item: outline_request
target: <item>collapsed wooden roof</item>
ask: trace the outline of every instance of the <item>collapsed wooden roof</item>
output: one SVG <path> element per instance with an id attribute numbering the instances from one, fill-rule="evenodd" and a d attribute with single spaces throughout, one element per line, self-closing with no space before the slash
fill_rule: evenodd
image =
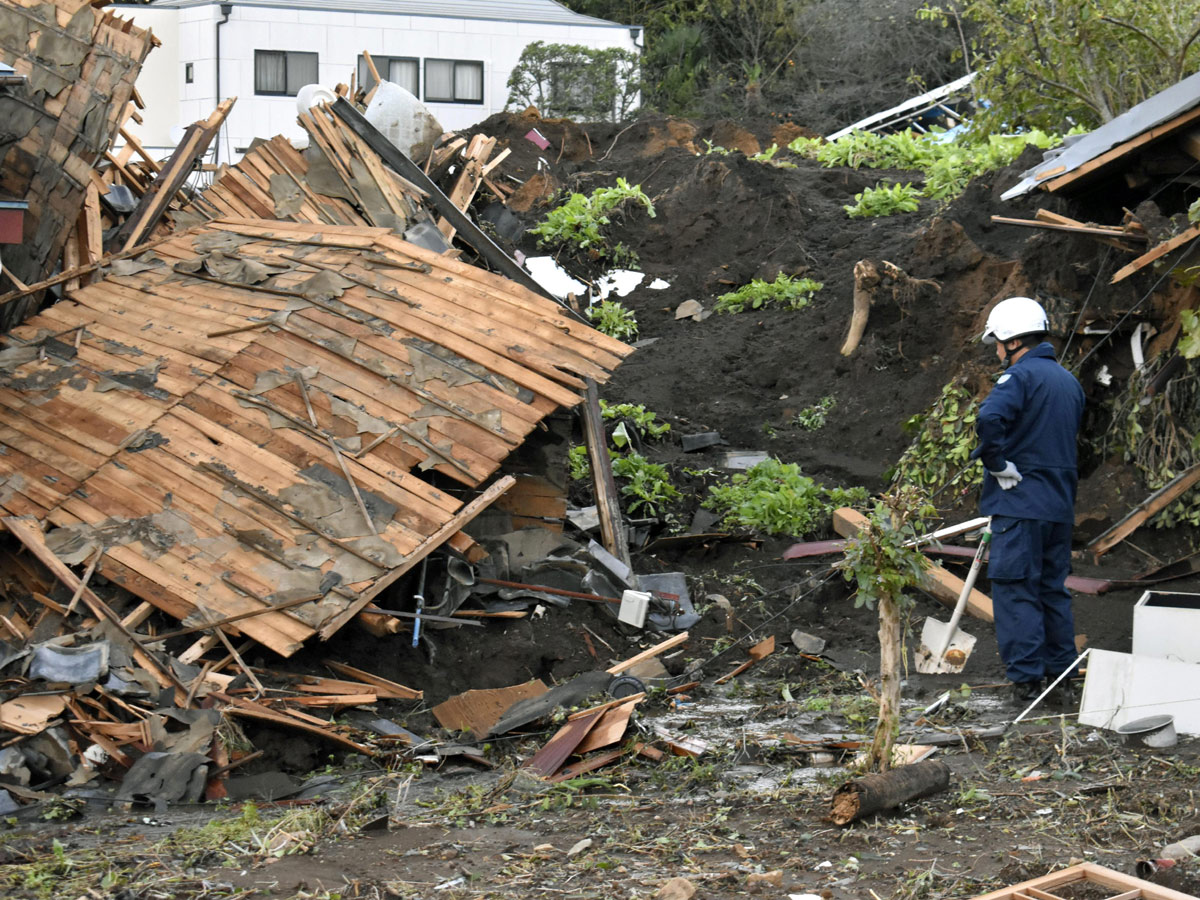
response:
<path id="1" fill-rule="evenodd" d="M 99 554 L 98 571 L 174 617 L 200 623 L 298 602 L 230 625 L 286 656 L 315 633 L 329 636 L 397 576 L 447 540 L 462 551 L 471 545 L 458 529 L 498 493 L 495 489 L 466 506 L 428 481 L 429 469 L 465 485 L 480 486 L 549 411 L 577 403 L 584 377 L 604 381 L 630 348 L 567 316 L 559 306 L 500 276 L 407 243 L 387 229 L 226 218 L 167 238 L 133 259 L 113 261 L 102 278 L 15 329 L 0 356 L 0 510 L 48 523 L 47 543 L 65 562 L 82 564 Z"/>

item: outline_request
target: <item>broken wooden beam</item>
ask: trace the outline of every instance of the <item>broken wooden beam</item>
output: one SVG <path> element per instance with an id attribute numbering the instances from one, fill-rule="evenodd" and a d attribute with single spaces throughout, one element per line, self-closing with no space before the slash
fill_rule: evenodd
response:
<path id="1" fill-rule="evenodd" d="M 1135 507 L 1120 520 L 1089 543 L 1085 550 L 1097 560 L 1143 525 L 1147 520 L 1168 506 L 1194 486 L 1200 482 L 1200 462 L 1182 472 Z"/>
<path id="2" fill-rule="evenodd" d="M 121 250 L 126 251 L 138 245 L 148 236 L 167 209 L 201 157 L 205 154 L 235 102 L 237 98 L 230 98 L 220 103 L 208 118 L 192 124 L 161 171 L 142 197 L 138 205 L 118 230 L 113 241 L 114 246 L 119 245 Z"/>
<path id="3" fill-rule="evenodd" d="M 689 639 L 689 633 L 685 631 L 677 634 L 605 670 L 612 675 L 617 675 L 647 660 L 655 657 L 666 651 L 684 643 Z"/>
<path id="4" fill-rule="evenodd" d="M 952 608 L 956 605 L 964 585 L 964 581 L 940 566 L 931 566 L 926 572 L 925 578 L 919 586 L 924 592 Z M 838 534 L 848 538 L 857 535 L 867 522 L 866 516 L 853 509 L 846 507 L 833 511 L 833 527 Z M 979 619 L 989 622 L 994 621 L 993 606 L 990 597 L 977 589 L 972 589 L 967 599 L 967 612 Z"/>
<path id="5" fill-rule="evenodd" d="M 632 568 L 627 539 L 610 457 L 608 451 L 596 384 L 593 379 L 587 378 L 585 397 L 581 412 L 601 528 L 602 542 L 606 550 L 628 567 Z"/>

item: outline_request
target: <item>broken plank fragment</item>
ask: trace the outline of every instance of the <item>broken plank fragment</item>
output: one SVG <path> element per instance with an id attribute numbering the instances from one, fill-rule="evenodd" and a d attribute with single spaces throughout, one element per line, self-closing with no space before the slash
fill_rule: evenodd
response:
<path id="1" fill-rule="evenodd" d="M 647 649 L 636 655 L 618 663 L 605 671 L 612 675 L 617 675 L 644 661 L 655 657 L 670 649 L 685 643 L 689 638 L 689 633 L 685 631 L 677 634 Z"/>
<path id="2" fill-rule="evenodd" d="M 1120 520 L 1088 544 L 1086 550 L 1097 560 L 1139 528 L 1150 518 L 1172 503 L 1200 481 L 1200 462 L 1186 469 L 1135 507 Z"/>
<path id="3" fill-rule="evenodd" d="M 555 774 L 562 766 L 565 761 L 580 745 L 605 713 L 597 711 L 587 716 L 568 722 L 536 753 L 523 764 L 522 768 L 542 777 L 547 778 Z"/>
<path id="4" fill-rule="evenodd" d="M 504 688 L 471 690 L 452 697 L 434 707 L 432 711 L 440 726 L 452 731 L 470 731 L 479 739 L 486 737 L 505 712 L 519 701 L 545 694 L 549 688 L 539 678 L 522 684 Z"/>
<path id="5" fill-rule="evenodd" d="M 423 699 L 423 691 L 413 689 L 379 676 L 337 661 L 326 659 L 324 664 L 338 673 L 372 686 L 380 697 L 388 699 L 419 700 Z"/>

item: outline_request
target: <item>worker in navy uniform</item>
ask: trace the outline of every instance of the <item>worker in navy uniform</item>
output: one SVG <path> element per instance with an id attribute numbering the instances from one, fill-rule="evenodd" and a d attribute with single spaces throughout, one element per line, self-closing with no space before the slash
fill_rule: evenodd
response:
<path id="1" fill-rule="evenodd" d="M 998 646 L 1017 704 L 1031 701 L 1042 692 L 1046 678 L 1052 680 L 1070 667 L 1076 656 L 1072 600 L 1064 582 L 1070 571 L 1070 549 L 1077 481 L 1076 439 L 1086 398 L 1077 379 L 1057 362 L 1055 351 L 1045 339 L 1049 323 L 1041 305 L 1028 297 L 1012 297 L 997 304 L 989 314 L 982 341 L 993 345 L 1006 370 L 979 409 L 976 428 L 980 443 L 972 457 L 981 459 L 985 470 L 980 512 L 991 517 L 992 534 L 988 566 Z M 1075 703 L 1070 682 L 1065 679 L 1057 690 L 1060 705 Z"/>

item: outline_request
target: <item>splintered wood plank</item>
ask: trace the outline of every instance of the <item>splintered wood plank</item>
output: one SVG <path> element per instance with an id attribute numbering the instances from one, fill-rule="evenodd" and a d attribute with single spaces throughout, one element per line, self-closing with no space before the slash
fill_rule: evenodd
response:
<path id="1" fill-rule="evenodd" d="M 1146 253 L 1135 259 L 1117 271 L 1112 277 L 1110 283 L 1114 284 L 1124 280 L 1157 260 L 1162 258 L 1183 246 L 1200 238 L 1200 223 L 1190 227 L 1179 234 L 1157 245 Z"/>
<path id="2" fill-rule="evenodd" d="M 409 688 L 405 686 L 382 677 L 337 661 L 326 659 L 323 663 L 340 674 L 348 676 L 375 688 L 379 696 L 394 699 L 417 700 L 423 699 L 423 692 Z"/>
<path id="3" fill-rule="evenodd" d="M 1088 544 L 1086 550 L 1097 559 L 1121 542 L 1140 527 L 1150 518 L 1170 504 L 1200 481 L 1200 464 L 1195 464 L 1182 472 L 1135 507 L 1120 520 Z"/>
<path id="4" fill-rule="evenodd" d="M 595 712 L 580 718 L 569 721 L 539 750 L 520 767 L 546 779 L 555 774 L 567 759 L 584 740 L 593 728 L 606 713 Z"/>

